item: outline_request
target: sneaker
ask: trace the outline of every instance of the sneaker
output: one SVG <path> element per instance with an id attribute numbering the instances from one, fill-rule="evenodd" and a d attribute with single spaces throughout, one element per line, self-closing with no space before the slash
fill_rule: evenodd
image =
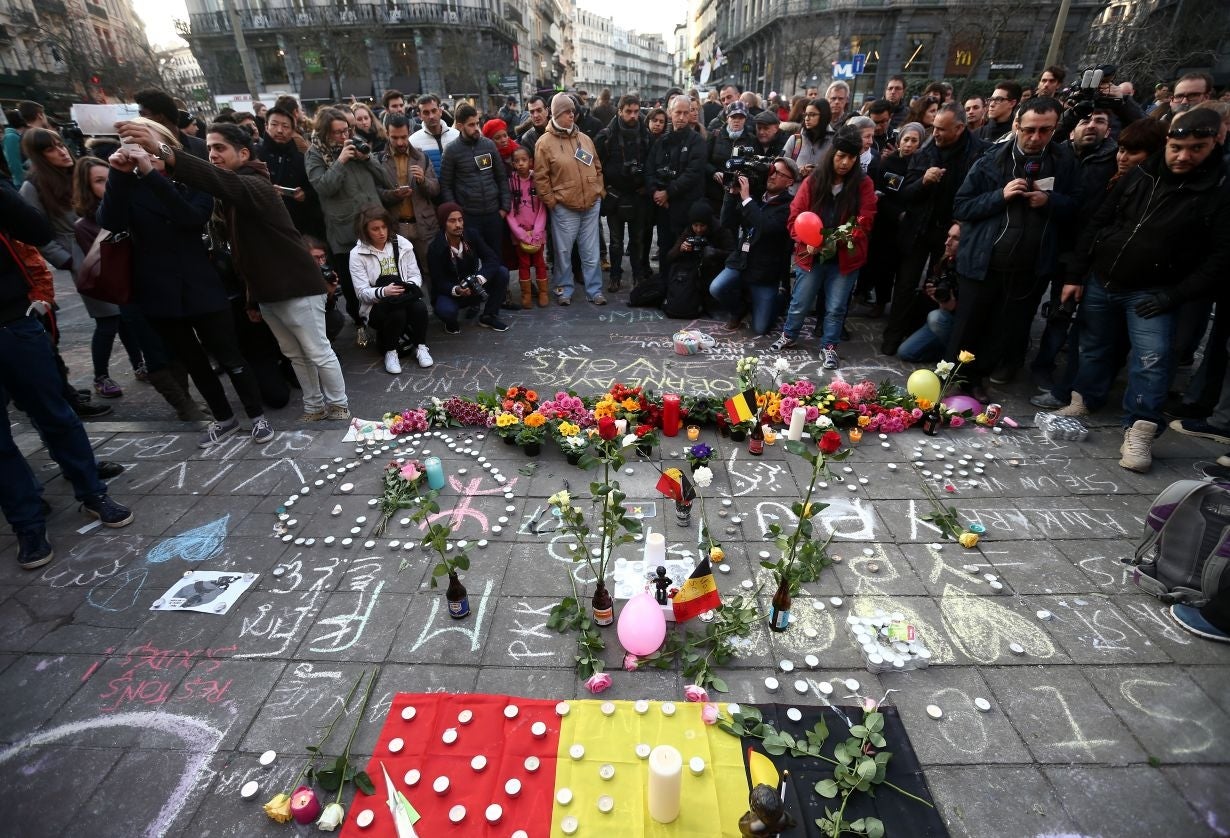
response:
<path id="1" fill-rule="evenodd" d="M 1040 391 L 1048 392 L 1054 389 L 1054 384 L 1053 371 L 1042 369 L 1031 370 L 1031 377 L 1034 384 Z"/>
<path id="2" fill-rule="evenodd" d="M 444 327 L 447 334 L 456 335 L 461 332 L 459 325 L 455 320 L 444 322 Z"/>
<path id="3" fill-rule="evenodd" d="M 796 339 L 791 337 L 784 333 L 770 346 L 770 351 L 778 352 L 795 345 Z"/>
<path id="4" fill-rule="evenodd" d="M 837 369 L 839 366 L 839 358 L 836 350 L 833 345 L 827 345 L 821 351 L 820 355 L 822 362 L 823 369 Z"/>
<path id="5" fill-rule="evenodd" d="M 362 325 L 358 325 L 356 328 L 356 345 L 359 347 L 366 347 L 369 339 L 367 329 Z"/>
<path id="6" fill-rule="evenodd" d="M 392 375 L 399 375 L 402 371 L 397 351 L 391 350 L 384 354 L 384 368 L 386 372 Z"/>
<path id="7" fill-rule="evenodd" d="M 210 423 L 199 437 L 198 444 L 202 448 L 209 448 L 235 432 L 238 428 L 238 419 L 233 416 L 228 420 L 224 422 L 215 421 Z"/>
<path id="8" fill-rule="evenodd" d="M 252 441 L 257 444 L 264 444 L 270 441 L 274 438 L 274 431 L 270 423 L 265 417 L 261 416 L 253 420 L 251 434 Z"/>
<path id="9" fill-rule="evenodd" d="M 115 381 L 108 376 L 99 376 L 94 379 L 93 386 L 95 393 L 101 398 L 109 399 L 121 397 L 123 395 L 123 391 Z"/>
<path id="10" fill-rule="evenodd" d="M 81 503 L 81 511 L 99 520 L 103 526 L 111 528 L 120 528 L 128 525 L 135 519 L 130 509 L 116 502 L 105 493 L 88 497 Z"/>
<path id="11" fill-rule="evenodd" d="M 327 410 L 326 415 L 326 419 L 331 420 L 343 420 L 347 421 L 352 418 L 352 414 L 347 405 L 330 405 Z"/>
<path id="12" fill-rule="evenodd" d="M 491 329 L 498 332 L 504 332 L 508 330 L 509 326 L 494 315 L 482 315 L 478 320 L 478 324 L 482 327 Z"/>
<path id="13" fill-rule="evenodd" d="M 1056 415 L 1076 417 L 1081 417 L 1088 416 L 1090 412 L 1083 400 L 1083 397 L 1077 391 L 1071 391 L 1071 400 L 1067 407 L 1064 407 L 1054 411 Z"/>
<path id="14" fill-rule="evenodd" d="M 87 421 L 109 415 L 113 412 L 109 405 L 94 405 L 82 402 L 78 402 L 72 406 L 79 419 Z"/>
<path id="15" fill-rule="evenodd" d="M 16 533 L 19 546 L 18 562 L 20 567 L 25 570 L 33 570 L 41 567 L 51 562 L 54 557 L 54 551 L 47 539 L 45 528 L 41 527 L 39 529 Z"/>
<path id="16" fill-rule="evenodd" d="M 318 411 L 306 411 L 301 415 L 300 420 L 302 422 L 313 422 L 325 420 L 328 416 L 327 412 L 323 409 Z"/>
<path id="17" fill-rule="evenodd" d="M 1146 473 L 1150 470 L 1152 463 L 1151 447 L 1157 431 L 1157 424 L 1143 420 L 1137 420 L 1132 426 L 1125 428 L 1124 439 L 1120 449 L 1121 458 L 1118 464 L 1123 468 L 1140 473 Z"/>
<path id="18" fill-rule="evenodd" d="M 1198 419 L 1176 419 L 1168 424 L 1171 429 L 1185 435 L 1207 439 L 1223 444 L 1230 444 L 1230 430 L 1221 429 L 1211 425 L 1205 421 Z"/>
<path id="19" fill-rule="evenodd" d="M 1184 630 L 1194 635 L 1211 640 L 1224 643 L 1230 642 L 1230 634 L 1214 626 L 1205 619 L 1197 608 L 1181 603 L 1174 603 L 1169 610 L 1170 616 Z"/>
<path id="20" fill-rule="evenodd" d="M 570 306 L 571 302 L 571 298 L 560 295 L 559 298 L 559 306 Z"/>
<path id="21" fill-rule="evenodd" d="M 97 473 L 100 480 L 110 480 L 120 475 L 125 471 L 125 467 L 118 463 L 110 461 L 97 461 L 96 464 Z"/>
<path id="22" fill-rule="evenodd" d="M 429 368 L 433 366 L 434 361 L 426 345 L 421 344 L 416 347 L 415 354 L 416 362 L 420 368 Z"/>
<path id="23" fill-rule="evenodd" d="M 1068 406 L 1063 402 L 1055 397 L 1049 392 L 1041 393 L 1030 398 L 1030 403 L 1035 406 L 1047 410 L 1053 410 Z"/>
<path id="24" fill-rule="evenodd" d="M 138 381 L 145 382 L 149 382 L 149 374 L 147 366 L 143 361 L 133 370 L 134 378 Z"/>
<path id="25" fill-rule="evenodd" d="M 591 303 L 597 306 L 603 306 L 607 305 L 607 300 L 603 294 L 599 293 L 592 298 Z"/>

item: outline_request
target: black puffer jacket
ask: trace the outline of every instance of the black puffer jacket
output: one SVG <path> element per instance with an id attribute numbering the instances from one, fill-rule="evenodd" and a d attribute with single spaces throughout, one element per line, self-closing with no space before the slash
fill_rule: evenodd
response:
<path id="1" fill-rule="evenodd" d="M 1202 165 L 1185 177 L 1173 176 L 1165 166 L 1164 152 L 1157 153 L 1122 177 L 1100 207 L 1077 244 L 1077 258 L 1068 281 L 1079 282 L 1091 273 L 1110 291 L 1128 291 L 1165 289 L 1176 302 L 1205 297 L 1223 283 L 1230 253 L 1230 178 L 1220 148 L 1215 148 Z"/>
<path id="2" fill-rule="evenodd" d="M 457 202 L 468 212 L 478 215 L 495 213 L 510 208 L 510 194 L 505 167 L 493 141 L 481 135 L 471 141 L 463 134 L 446 148 L 443 156 L 440 183 L 442 202 Z"/>
<path id="3" fill-rule="evenodd" d="M 669 200 L 669 213 L 672 227 L 681 230 L 686 224 L 689 212 L 694 203 L 704 197 L 705 157 L 705 140 L 695 131 L 686 127 L 678 131 L 672 130 L 653 145 L 649 156 L 648 191 L 666 190 Z M 664 168 L 674 172 L 674 177 L 667 177 L 663 172 Z"/>

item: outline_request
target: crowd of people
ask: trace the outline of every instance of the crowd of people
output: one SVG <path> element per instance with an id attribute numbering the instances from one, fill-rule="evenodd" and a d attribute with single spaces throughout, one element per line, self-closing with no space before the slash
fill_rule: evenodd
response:
<path id="1" fill-rule="evenodd" d="M 1127 82 L 1067 86 L 1064 69 L 1050 66 L 1033 87 L 1001 80 L 991 96 L 956 100 L 951 86 L 935 81 L 911 98 L 903 75 L 857 109 L 844 81 L 785 100 L 725 86 L 703 97 L 675 89 L 657 104 L 629 95 L 558 92 L 528 97 L 523 114 L 513 97 L 488 116 L 466 101 L 449 109 L 439 96 L 387 91 L 379 103 L 350 102 L 318 107 L 310 120 L 292 96 L 244 113 L 225 110 L 207 126 L 163 90 L 137 93 L 138 116 L 74 149 L 34 101 L 6 111 L 0 341 L 11 342 L 0 387 L 33 419 L 87 511 L 118 527 L 132 515 L 107 497 L 99 475 L 116 467 L 93 463 L 79 422 L 107 414 L 123 390 L 110 371 L 117 336 L 137 380 L 152 384 L 182 420 L 208 420 L 199 445 L 213 446 L 241 429 L 219 377 L 229 378 L 257 445 L 275 436 L 265 409 L 284 407 L 299 387 L 305 423 L 350 419 L 345 379 L 333 345 L 350 322 L 358 345 L 376 349 L 388 374 L 402 374 L 402 357 L 430 368 L 432 317 L 452 336 L 467 322 L 499 333 L 509 328 L 502 311 L 571 305 L 577 286 L 591 305 L 606 306 L 630 270 L 629 305 L 659 305 L 669 317 L 715 316 L 731 333 L 747 327 L 775 352 L 800 345 L 810 316 L 823 368 L 838 369 L 849 316 L 882 319 L 881 353 L 917 362 L 975 353 L 965 388 L 980 401 L 1027 368 L 1039 385 L 1038 406 L 1077 417 L 1102 407 L 1122 366 L 1128 371 L 1121 466 L 1145 472 L 1168 410 L 1178 431 L 1230 443 L 1230 387 L 1224 386 L 1230 319 L 1226 283 L 1216 281 L 1229 256 L 1230 195 L 1225 142 L 1230 106 L 1202 72 L 1162 85 L 1144 109 Z M 76 390 L 58 350 L 49 267 L 72 272 L 93 325 L 93 390 Z M 4 512 L 22 539 L 22 565 L 34 566 L 50 556 L 28 470 L 8 435 L 0 439 Z M 1207 352 L 1180 404 L 1167 403 L 1176 367 L 1191 361 L 1214 313 Z M 1039 310 L 1047 321 L 1033 358 L 1027 357 Z M 55 372 L 34 385 L 31 366 Z M 120 286 L 122 299 L 95 291 Z"/>

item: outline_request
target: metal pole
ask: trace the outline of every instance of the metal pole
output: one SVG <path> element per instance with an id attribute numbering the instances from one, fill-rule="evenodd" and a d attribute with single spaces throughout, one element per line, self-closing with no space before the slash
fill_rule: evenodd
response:
<path id="1" fill-rule="evenodd" d="M 223 0 L 232 31 L 237 51 L 238 51 L 251 103 L 259 102 L 259 94 L 254 71 L 246 46 L 245 39 L 242 30 L 242 22 L 236 9 L 233 0 Z"/>
<path id="2" fill-rule="evenodd" d="M 1059 57 L 1060 47 L 1066 25 L 1067 18 L 1070 10 L 1071 0 L 1062 0 L 1052 35 L 1044 66 L 1053 66 L 1059 63 Z"/>

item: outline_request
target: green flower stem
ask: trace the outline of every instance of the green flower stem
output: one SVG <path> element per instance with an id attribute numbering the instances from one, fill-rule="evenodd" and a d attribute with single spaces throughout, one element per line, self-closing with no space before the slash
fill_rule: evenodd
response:
<path id="1" fill-rule="evenodd" d="M 338 795 L 335 802 L 340 802 L 345 785 L 345 775 L 351 747 L 359 726 L 362 722 L 365 711 L 370 699 L 379 670 L 377 669 L 371 676 L 353 726 L 341 756 L 343 761 L 343 775 L 339 784 Z M 362 681 L 363 674 L 360 678 Z"/>
<path id="2" fill-rule="evenodd" d="M 783 575 L 787 575 L 792 568 L 796 558 L 798 546 L 801 539 L 802 521 L 807 517 L 807 513 L 816 482 L 820 472 L 824 466 L 824 453 L 818 453 L 812 469 L 811 479 L 803 502 L 801 514 L 795 530 L 790 540 L 790 554 L 782 571 Z"/>
<path id="3" fill-rule="evenodd" d="M 331 736 L 334 727 L 346 710 L 355 692 L 364 679 L 366 673 L 362 673 L 352 686 L 342 706 L 333 717 L 326 728 L 325 734 L 315 746 L 316 750 L 312 752 L 308 761 L 292 785 L 292 790 L 300 784 L 309 771 L 325 745 Z"/>

